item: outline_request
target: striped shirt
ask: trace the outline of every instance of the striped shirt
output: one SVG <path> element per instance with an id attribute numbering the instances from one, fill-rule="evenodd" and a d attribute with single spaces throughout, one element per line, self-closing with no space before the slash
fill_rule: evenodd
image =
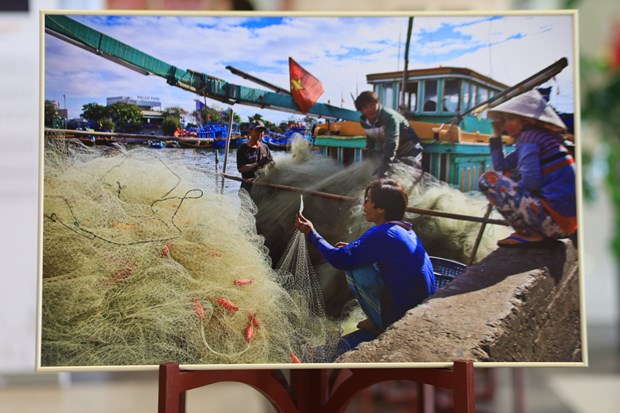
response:
<path id="1" fill-rule="evenodd" d="M 518 138 L 515 151 L 505 156 L 500 141 L 491 146 L 491 153 L 494 170 L 499 171 L 512 171 L 514 180 L 518 183 L 519 187 L 528 191 L 531 195 L 540 197 L 546 209 L 558 224 L 567 230 L 576 225 L 576 177 L 574 160 L 561 141 L 561 137 L 544 130 L 536 129 L 529 129 L 523 131 Z"/>

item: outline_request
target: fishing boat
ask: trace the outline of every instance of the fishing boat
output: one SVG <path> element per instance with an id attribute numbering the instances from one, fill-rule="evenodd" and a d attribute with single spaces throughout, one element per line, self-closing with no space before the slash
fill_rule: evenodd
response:
<path id="1" fill-rule="evenodd" d="M 149 140 L 147 143 L 148 147 L 150 148 L 161 149 L 165 147 L 166 147 L 166 142 L 162 140 Z"/>
<path id="2" fill-rule="evenodd" d="M 213 138 L 187 137 L 180 137 L 176 140 L 180 146 L 180 147 L 185 148 L 204 149 L 208 149 L 213 147 Z"/>
<path id="3" fill-rule="evenodd" d="M 212 148 L 217 149 L 222 149 L 226 147 L 226 143 L 229 138 L 229 128 L 228 124 L 220 122 L 209 122 L 208 124 L 204 125 L 198 130 L 197 134 L 199 138 L 206 138 L 212 140 Z M 241 135 L 240 129 L 238 123 L 233 123 L 230 135 L 230 148 L 234 148 L 238 147 L 245 142 L 247 142 L 248 138 Z"/>
<path id="4" fill-rule="evenodd" d="M 191 127 L 187 129 L 181 128 L 177 128 L 174 133 L 173 135 L 176 137 L 197 137 L 197 129 L 192 127 Z"/>
<path id="5" fill-rule="evenodd" d="M 292 140 L 296 137 L 300 137 L 306 140 L 312 145 L 313 137 L 311 131 L 301 124 L 294 124 L 289 126 L 284 133 L 280 133 L 270 132 L 263 137 L 263 142 L 267 144 L 272 150 L 287 150 L 291 145 Z"/>
<path id="6" fill-rule="evenodd" d="M 493 132 L 491 120 L 486 117 L 486 110 L 490 103 L 497 104 L 534 87 L 566 66 L 565 58 L 513 87 L 509 86 L 469 69 L 452 67 L 444 67 L 387 73 L 367 74 L 367 80 L 373 87 L 382 105 L 399 111 L 406 117 L 420 139 L 424 148 L 422 166 L 424 171 L 464 192 L 477 190 L 478 177 L 492 167 L 488 144 Z M 317 125 L 314 131 L 314 145 L 323 153 L 344 165 L 362 161 L 365 155 L 366 139 L 364 130 L 358 121 L 327 122 Z M 502 136 L 507 153 L 514 150 L 514 140 L 508 136 Z"/>

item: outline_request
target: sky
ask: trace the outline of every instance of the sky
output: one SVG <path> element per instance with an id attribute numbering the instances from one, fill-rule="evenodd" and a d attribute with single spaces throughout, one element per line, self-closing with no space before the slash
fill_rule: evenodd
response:
<path id="1" fill-rule="evenodd" d="M 84 15 L 71 17 L 90 27 L 181 69 L 190 69 L 223 79 L 231 83 L 261 89 L 265 88 L 235 75 L 225 68 L 229 65 L 282 88 L 289 89 L 288 57 L 292 58 L 322 82 L 324 91 L 318 102 L 354 109 L 352 96 L 372 88 L 366 81 L 366 74 L 403 70 L 408 20 L 408 15 L 375 16 L 313 15 L 193 15 L 175 16 L 170 14 L 158 16 L 136 15 Z M 500 15 L 480 14 L 414 15 L 408 69 L 448 66 L 469 68 L 508 85 L 516 84 L 563 57 L 568 58 L 569 66 L 547 84 L 553 86 L 551 102 L 558 111 L 575 113 L 574 40 L 573 16 L 566 14 L 525 14 Z M 105 105 L 107 96 L 158 96 L 163 108 L 178 106 L 192 112 L 195 108 L 195 99 L 203 99 L 191 92 L 167 85 L 165 79 L 153 75 L 144 76 L 49 35 L 44 34 L 44 98 L 58 102 L 68 109 L 69 118 L 79 117 L 83 105 L 93 102 Z M 291 119 L 290 113 L 237 104 L 232 107 L 244 120 L 256 113 L 273 122 Z M 228 109 L 227 105 L 207 99 L 207 105 Z"/>

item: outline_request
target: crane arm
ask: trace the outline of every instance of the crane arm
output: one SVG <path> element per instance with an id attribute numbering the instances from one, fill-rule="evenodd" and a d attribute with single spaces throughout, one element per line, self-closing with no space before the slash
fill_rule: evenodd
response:
<path id="1" fill-rule="evenodd" d="M 279 93 L 233 84 L 221 79 L 201 72 L 188 69 L 184 70 L 167 63 L 63 15 L 47 14 L 45 18 L 45 29 L 47 33 L 93 53 L 145 75 L 153 75 L 164 78 L 168 84 L 220 102 L 232 105 L 235 103 L 295 113 L 301 113 L 291 95 Z M 329 119 L 337 119 L 359 121 L 360 113 L 355 111 L 317 102 L 310 109 L 308 114 Z"/>

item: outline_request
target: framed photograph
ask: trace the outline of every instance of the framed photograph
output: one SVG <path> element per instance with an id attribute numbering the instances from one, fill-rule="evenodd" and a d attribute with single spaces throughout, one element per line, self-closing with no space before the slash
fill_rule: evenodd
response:
<path id="1" fill-rule="evenodd" d="M 581 200 L 578 65 L 576 12 L 310 13 L 87 12 L 49 11 L 41 13 L 40 210 L 37 371 L 155 369 L 165 361 L 196 369 L 332 368 L 357 367 L 444 367 L 458 360 L 473 360 L 476 366 L 587 366 L 579 232 Z"/>

